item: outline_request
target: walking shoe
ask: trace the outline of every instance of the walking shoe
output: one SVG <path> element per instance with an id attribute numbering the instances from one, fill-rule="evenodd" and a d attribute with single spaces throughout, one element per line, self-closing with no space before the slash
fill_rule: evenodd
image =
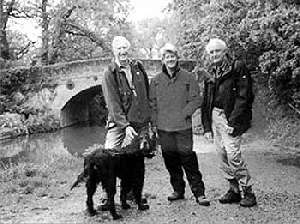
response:
<path id="1" fill-rule="evenodd" d="M 184 199 L 184 194 L 183 193 L 173 192 L 169 197 L 168 195 L 168 200 L 170 201 L 181 200 L 179 199 Z"/>
<path id="2" fill-rule="evenodd" d="M 205 206 L 209 206 L 210 204 L 209 198 L 208 200 L 204 195 L 202 196 L 196 197 L 196 202 L 200 205 Z"/>
<path id="3" fill-rule="evenodd" d="M 244 194 L 244 196 L 240 202 L 240 206 L 245 207 L 251 207 L 257 205 L 256 197 L 255 196 L 253 192 L 252 191 L 251 185 L 250 187 L 242 187 Z"/>
<path id="4" fill-rule="evenodd" d="M 241 196 L 240 192 L 238 193 L 234 192 L 234 190 L 230 188 L 227 193 L 222 196 L 219 200 L 220 203 L 225 204 L 237 203 L 241 201 Z"/>
<path id="5" fill-rule="evenodd" d="M 103 198 L 102 200 L 101 198 L 101 205 L 97 208 L 101 211 L 108 211 L 109 209 L 108 199 L 107 198 Z"/>

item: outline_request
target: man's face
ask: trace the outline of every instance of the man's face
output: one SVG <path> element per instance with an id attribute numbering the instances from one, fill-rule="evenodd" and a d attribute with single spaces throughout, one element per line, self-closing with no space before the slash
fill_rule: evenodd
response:
<path id="1" fill-rule="evenodd" d="M 210 48 L 208 52 L 209 58 L 211 62 L 215 64 L 221 62 L 223 59 L 226 53 L 226 49 L 216 46 L 214 46 Z"/>
<path id="2" fill-rule="evenodd" d="M 114 48 L 114 54 L 116 58 L 117 59 L 119 60 L 121 64 L 129 59 L 129 54 L 128 56 L 129 49 L 128 45 L 125 43 L 120 43 L 119 45 Z"/>
<path id="3" fill-rule="evenodd" d="M 176 67 L 177 61 L 178 59 L 175 53 L 169 52 L 168 52 L 164 55 L 163 59 L 163 63 L 167 66 L 166 67 L 171 69 Z"/>

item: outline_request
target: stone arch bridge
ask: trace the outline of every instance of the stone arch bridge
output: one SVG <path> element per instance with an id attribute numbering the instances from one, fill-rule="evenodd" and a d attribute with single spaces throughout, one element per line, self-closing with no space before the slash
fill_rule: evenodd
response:
<path id="1" fill-rule="evenodd" d="M 65 63 L 61 63 L 48 66 L 26 68 L 22 68 L 24 73 L 28 74 L 31 80 L 30 83 L 36 85 L 40 85 L 39 92 L 39 101 L 34 98 L 28 101 L 33 104 L 40 102 L 47 104 L 47 107 L 53 111 L 60 121 L 61 127 L 71 126 L 72 125 L 79 122 L 88 121 L 90 112 L 89 109 L 89 105 L 93 97 L 102 93 L 101 84 L 104 73 L 111 59 L 95 59 L 91 60 L 76 61 Z M 161 60 L 141 60 L 145 68 L 150 79 L 161 70 Z M 195 61 L 189 60 L 183 60 L 179 62 L 184 68 L 190 71 L 195 67 Z M 0 70 L 2 77 L 7 71 Z M 25 87 L 28 83 L 24 83 Z"/>

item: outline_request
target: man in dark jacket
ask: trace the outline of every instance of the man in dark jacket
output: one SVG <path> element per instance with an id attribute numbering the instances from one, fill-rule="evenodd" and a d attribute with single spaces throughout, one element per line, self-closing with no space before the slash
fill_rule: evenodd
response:
<path id="1" fill-rule="evenodd" d="M 104 147 L 110 149 L 125 146 L 131 143 L 133 139 L 137 136 L 141 129 L 150 124 L 151 112 L 149 101 L 149 84 L 148 77 L 141 62 L 129 59 L 129 53 L 130 43 L 124 36 L 115 36 L 112 43 L 114 58 L 104 75 L 102 83 L 102 89 L 105 101 L 108 109 L 107 130 L 106 138 Z M 135 161 L 136 164 L 143 164 L 143 165 L 137 173 L 144 175 L 144 159 L 145 158 L 136 158 L 143 161 Z"/>
<path id="2" fill-rule="evenodd" d="M 256 199 L 251 186 L 251 178 L 245 162 L 241 155 L 240 145 L 241 141 L 241 135 L 250 127 L 252 116 L 252 105 L 254 97 L 252 90 L 252 79 L 244 64 L 239 61 L 232 61 L 227 54 L 227 46 L 225 42 L 219 39 L 215 38 L 210 40 L 206 47 L 206 52 L 208 55 L 209 61 L 206 72 L 207 77 L 204 81 L 204 89 L 202 109 L 202 121 L 204 128 L 204 136 L 210 140 L 214 139 L 214 142 L 217 147 L 217 151 L 220 157 L 221 167 L 226 178 L 229 182 L 230 187 L 227 193 L 219 199 L 220 203 L 240 203 L 241 206 L 248 207 L 256 205 Z M 240 187 L 242 188 L 243 194 L 243 199 L 241 196 Z"/>
<path id="3" fill-rule="evenodd" d="M 178 62 L 178 52 L 174 45 L 170 44 L 166 44 L 161 50 L 163 63 L 162 72 L 158 74 L 151 80 L 150 89 L 150 98 L 152 110 L 152 124 L 157 128 L 159 139 L 162 149 L 162 153 L 166 167 L 170 175 L 170 181 L 174 191 L 168 198 L 169 201 L 172 201 L 184 198 L 185 188 L 185 182 L 183 178 L 183 169 L 198 204 L 207 206 L 211 203 L 205 197 L 205 189 L 201 174 L 199 170 L 197 157 L 196 153 L 192 150 L 193 143 L 192 130 L 192 115 L 201 104 L 201 99 L 199 93 L 199 88 L 192 74 L 179 67 Z"/>

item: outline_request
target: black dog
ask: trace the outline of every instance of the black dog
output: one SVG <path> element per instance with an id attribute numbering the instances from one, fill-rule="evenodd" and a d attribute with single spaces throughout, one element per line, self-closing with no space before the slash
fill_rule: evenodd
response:
<path id="1" fill-rule="evenodd" d="M 120 149 L 105 149 L 101 146 L 84 157 L 84 171 L 78 175 L 77 181 L 72 185 L 71 190 L 81 182 L 86 180 L 87 196 L 87 201 L 86 201 L 88 213 L 92 216 L 96 214 L 93 203 L 93 196 L 100 181 L 108 196 L 108 207 L 113 219 L 117 219 L 121 218 L 121 215 L 117 214 L 115 209 L 114 196 L 116 192 L 116 179 L 118 176 L 121 180 L 121 188 L 120 195 L 121 207 L 124 209 L 129 209 L 130 205 L 126 202 L 128 193 L 132 191 L 139 210 L 144 210 L 149 209 L 149 205 L 142 203 L 142 192 L 144 184 L 144 176 L 145 170 L 144 157 L 152 158 L 155 154 L 156 146 L 156 142 L 155 135 L 149 132 L 148 128 L 144 128 L 140 132 L 138 137 L 133 140 L 132 144 L 126 146 Z"/>

